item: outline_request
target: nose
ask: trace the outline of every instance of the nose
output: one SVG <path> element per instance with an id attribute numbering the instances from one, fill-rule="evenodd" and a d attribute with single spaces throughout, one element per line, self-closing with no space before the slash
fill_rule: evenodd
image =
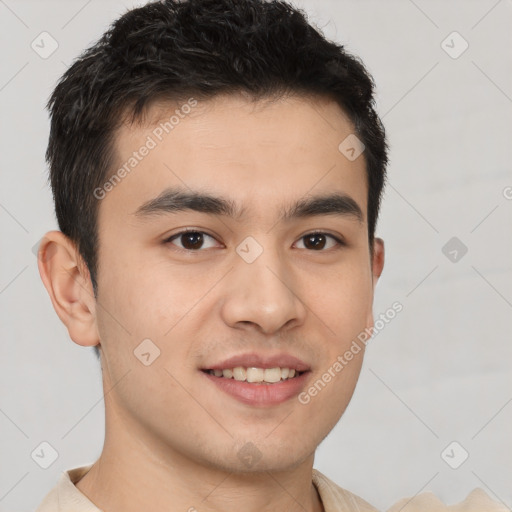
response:
<path id="1" fill-rule="evenodd" d="M 241 329 L 253 328 L 264 334 L 273 334 L 286 329 L 290 329 L 303 323 L 307 311 L 303 300 L 300 296 L 299 281 L 293 271 L 277 253 L 267 248 L 262 253 L 254 262 L 250 263 L 235 254 L 235 265 L 229 276 L 229 282 L 224 291 L 224 300 L 222 304 L 221 312 L 224 322 L 232 328 Z"/>

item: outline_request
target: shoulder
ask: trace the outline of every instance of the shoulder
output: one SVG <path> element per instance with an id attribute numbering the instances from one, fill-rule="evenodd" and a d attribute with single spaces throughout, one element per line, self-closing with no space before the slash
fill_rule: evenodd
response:
<path id="1" fill-rule="evenodd" d="M 446 505 L 441 501 L 432 492 L 426 492 L 410 498 L 403 498 L 389 509 L 388 512 L 462 512 L 510 512 L 508 507 L 491 499 L 487 493 L 482 488 L 476 488 L 461 502 L 451 505 Z"/>
<path id="2" fill-rule="evenodd" d="M 378 510 L 361 498 L 354 494 L 340 487 L 316 469 L 313 469 L 313 482 L 320 496 L 325 512 L 336 512 L 340 510 L 348 512 L 378 512 Z"/>
<path id="3" fill-rule="evenodd" d="M 425 492 L 415 496 L 401 499 L 390 508 L 387 512 L 501 512 L 511 512 L 508 507 L 491 499 L 484 490 L 476 488 L 462 502 L 452 505 L 446 505 L 431 492 Z M 342 488 L 317 470 L 313 468 L 313 482 L 317 489 L 326 512 L 335 512 L 341 510 L 348 512 L 378 512 L 378 510 L 360 497 Z"/>
<path id="4" fill-rule="evenodd" d="M 35 512 L 102 512 L 76 488 L 75 483 L 79 481 L 89 470 L 93 464 L 89 465 L 75 468 L 62 472 L 57 483 L 44 498 L 38 507 Z"/>

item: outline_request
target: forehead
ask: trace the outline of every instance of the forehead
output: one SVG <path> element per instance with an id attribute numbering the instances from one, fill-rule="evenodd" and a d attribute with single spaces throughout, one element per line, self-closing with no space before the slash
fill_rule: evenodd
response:
<path id="1" fill-rule="evenodd" d="M 220 95 L 206 101 L 190 99 L 182 102 L 154 104 L 148 111 L 143 123 L 122 126 L 116 133 L 115 142 L 116 163 L 113 172 L 124 167 L 123 178 L 108 195 L 104 203 L 115 203 L 128 214 L 134 211 L 138 205 L 171 186 L 214 192 L 224 195 L 236 196 L 241 202 L 271 209 L 272 203 L 315 192 L 339 191 L 350 194 L 366 213 L 366 172 L 364 155 L 354 160 L 348 159 L 340 149 L 340 144 L 355 131 L 349 118 L 334 101 L 320 97 L 291 96 L 275 100 L 266 99 L 255 102 L 240 95 Z"/>

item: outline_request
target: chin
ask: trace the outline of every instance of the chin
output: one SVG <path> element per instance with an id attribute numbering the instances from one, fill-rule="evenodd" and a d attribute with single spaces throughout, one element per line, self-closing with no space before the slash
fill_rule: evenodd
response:
<path id="1" fill-rule="evenodd" d="M 240 474 L 253 474 L 272 472 L 281 472 L 293 470 L 305 462 L 305 460 L 314 455 L 315 447 L 305 450 L 303 444 L 300 448 L 293 446 L 289 446 L 277 439 L 270 443 L 268 439 L 263 439 L 254 443 L 246 439 L 237 444 L 231 453 L 227 453 L 223 456 L 215 456 L 214 460 L 209 459 L 207 464 L 218 470 Z"/>

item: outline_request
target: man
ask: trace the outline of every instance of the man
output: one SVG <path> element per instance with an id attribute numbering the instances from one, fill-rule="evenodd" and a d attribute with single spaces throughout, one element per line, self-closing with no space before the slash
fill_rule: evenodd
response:
<path id="1" fill-rule="evenodd" d="M 39 250 L 39 270 L 54 307 L 75 343 L 99 349 L 105 397 L 106 436 L 102 454 L 96 463 L 67 471 L 37 511 L 268 511 L 375 511 L 366 501 L 341 488 L 313 468 L 315 450 L 340 419 L 351 398 L 362 366 L 365 343 L 373 326 L 372 297 L 384 264 L 384 241 L 374 236 L 388 159 L 384 131 L 373 106 L 373 82 L 361 63 L 308 24 L 302 12 L 285 3 L 254 0 L 194 0 L 153 3 L 128 12 L 66 71 L 50 100 L 51 130 L 47 156 L 60 231 L 47 232 Z M 501 510 L 484 495 L 485 510 Z"/>

